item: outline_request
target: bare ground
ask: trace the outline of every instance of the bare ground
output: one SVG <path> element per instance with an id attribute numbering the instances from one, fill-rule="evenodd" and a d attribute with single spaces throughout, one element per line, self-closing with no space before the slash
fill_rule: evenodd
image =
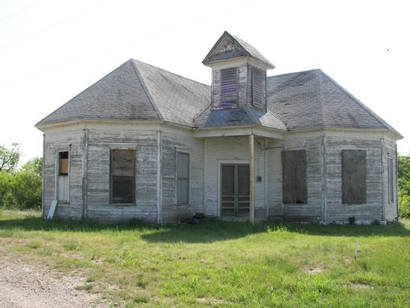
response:
<path id="1" fill-rule="evenodd" d="M 97 295 L 88 293 L 85 291 L 76 290 L 75 287 L 84 283 L 81 279 L 71 276 L 64 276 L 60 279 L 55 278 L 53 274 L 47 270 L 22 263 L 18 261 L 10 259 L 0 252 L 0 307 L 11 308 L 22 308 L 28 307 L 32 308 L 53 307 L 63 308 L 74 307 L 102 307 L 106 305 L 101 304 Z"/>

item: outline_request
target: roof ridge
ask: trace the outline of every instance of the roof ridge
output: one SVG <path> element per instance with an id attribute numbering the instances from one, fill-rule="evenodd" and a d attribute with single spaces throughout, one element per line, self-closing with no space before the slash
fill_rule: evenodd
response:
<path id="1" fill-rule="evenodd" d="M 174 73 L 168 70 L 162 68 L 145 62 L 134 58 L 132 58 L 128 61 L 133 61 L 134 63 L 135 67 L 136 66 L 138 65 L 135 65 L 135 62 L 144 64 L 145 65 L 158 69 L 173 75 L 184 79 L 196 83 L 209 87 L 211 87 L 210 85 L 203 83 L 187 77 L 183 76 L 179 74 Z"/>
<path id="2" fill-rule="evenodd" d="M 126 62 L 131 62 L 131 64 L 138 79 L 139 80 L 144 91 L 152 105 L 155 111 L 158 115 L 161 120 L 164 120 L 164 118 L 150 92 L 140 71 L 135 63 L 135 61 L 134 59 L 130 59 Z"/>
<path id="3" fill-rule="evenodd" d="M 309 72 L 318 71 L 323 71 L 320 69 L 309 69 L 311 70 L 307 70 L 294 72 L 287 73 L 275 75 L 267 76 L 267 78 L 273 78 L 287 76 L 285 75 L 297 74 Z"/>
<path id="4" fill-rule="evenodd" d="M 319 96 L 320 115 L 321 121 L 322 122 L 321 125 L 324 126 L 325 126 L 324 113 L 323 103 L 322 90 L 322 81 L 319 75 L 315 74 L 318 76 L 316 76 L 318 80 L 319 93 L 318 98 Z M 320 70 L 316 70 L 318 71 L 324 73 Z"/>

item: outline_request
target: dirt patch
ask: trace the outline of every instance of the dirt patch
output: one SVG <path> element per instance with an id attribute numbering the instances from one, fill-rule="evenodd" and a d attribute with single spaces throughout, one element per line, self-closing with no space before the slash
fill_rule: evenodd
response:
<path id="1" fill-rule="evenodd" d="M 306 271 L 306 273 L 314 275 L 315 274 L 317 274 L 325 270 L 324 269 L 323 267 L 310 267 L 304 271 Z"/>
<path id="2" fill-rule="evenodd" d="M 361 290 L 372 289 L 373 287 L 369 285 L 365 284 L 361 284 L 351 283 L 351 287 L 357 291 Z"/>
<path id="3" fill-rule="evenodd" d="M 83 284 L 82 279 L 71 276 L 64 276 L 60 279 L 54 278 L 52 273 L 41 268 L 35 268 L 34 266 L 25 264 L 15 260 L 11 260 L 0 254 L 0 307 L 21 308 L 30 307 L 56 307 L 60 308 L 79 307 L 107 307 L 108 305 L 101 302 L 96 294 L 90 294 L 84 291 L 75 290 L 76 286 Z"/>

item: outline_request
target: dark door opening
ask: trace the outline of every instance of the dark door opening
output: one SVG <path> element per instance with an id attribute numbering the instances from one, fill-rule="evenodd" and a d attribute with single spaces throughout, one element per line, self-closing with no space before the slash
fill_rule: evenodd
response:
<path id="1" fill-rule="evenodd" d="M 221 167 L 221 216 L 249 216 L 249 164 L 223 164 Z"/>

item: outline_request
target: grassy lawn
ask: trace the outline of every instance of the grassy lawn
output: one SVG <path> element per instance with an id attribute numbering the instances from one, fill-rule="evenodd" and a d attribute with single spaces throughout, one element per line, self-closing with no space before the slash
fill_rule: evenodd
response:
<path id="1" fill-rule="evenodd" d="M 113 302 L 126 307 L 155 306 L 282 307 L 410 307 L 410 221 L 405 221 L 400 224 L 384 226 L 326 226 L 271 222 L 261 223 L 253 227 L 246 223 L 235 223 L 208 221 L 200 225 L 172 225 L 160 227 L 138 223 L 127 225 L 104 226 L 88 222 L 44 222 L 36 212 L 4 211 L 0 212 L 0 245 L 7 255 L 29 263 L 39 263 L 66 274 L 74 272 L 87 278 L 85 284 L 78 287 L 91 292 L 99 293 Z M 360 243 L 356 259 L 354 253 L 357 239 Z"/>

